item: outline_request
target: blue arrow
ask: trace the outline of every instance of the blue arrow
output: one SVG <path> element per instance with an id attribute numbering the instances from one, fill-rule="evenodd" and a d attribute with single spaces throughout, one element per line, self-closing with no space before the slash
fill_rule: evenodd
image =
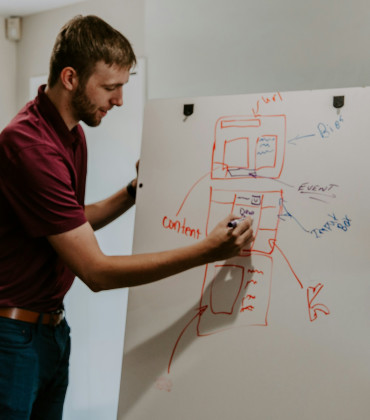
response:
<path id="1" fill-rule="evenodd" d="M 288 143 L 291 144 L 296 145 L 295 141 L 296 142 L 298 140 L 310 137 L 315 136 L 315 134 L 311 134 L 309 135 L 301 136 L 297 135 L 295 138 L 288 140 Z"/>

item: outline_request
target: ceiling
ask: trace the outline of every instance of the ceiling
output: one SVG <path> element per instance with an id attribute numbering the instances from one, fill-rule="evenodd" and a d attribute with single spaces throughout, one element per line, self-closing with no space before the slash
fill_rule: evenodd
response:
<path id="1" fill-rule="evenodd" d="M 0 0 L 0 15 L 7 17 L 12 16 L 24 16 L 49 10 L 69 5 L 69 4 L 78 3 L 85 0 Z"/>

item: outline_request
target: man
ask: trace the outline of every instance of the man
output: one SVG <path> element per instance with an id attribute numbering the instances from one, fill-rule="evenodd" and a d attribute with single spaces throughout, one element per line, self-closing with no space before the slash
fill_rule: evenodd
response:
<path id="1" fill-rule="evenodd" d="M 237 255 L 253 238 L 250 219 L 241 222 L 232 230 L 226 224 L 233 219 L 232 215 L 221 221 L 207 237 L 193 245 L 163 252 L 128 256 L 106 256 L 101 252 L 93 231 L 106 225 L 129 209 L 135 203 L 136 179 L 113 196 L 92 205 L 84 205 L 86 170 L 86 146 L 84 134 L 79 124 L 81 120 L 91 126 L 97 126 L 112 107 L 123 105 L 122 88 L 128 81 L 131 67 L 135 65 L 136 59 L 130 44 L 124 36 L 96 16 L 78 16 L 66 24 L 59 33 L 51 57 L 48 84 L 39 88 L 38 96 L 24 107 L 0 135 L 0 418 L 13 419 L 61 419 L 65 394 L 68 382 L 68 365 L 70 345 L 69 328 L 63 314 L 63 298 L 77 275 L 93 291 L 135 286 L 156 281 L 196 266 Z"/>

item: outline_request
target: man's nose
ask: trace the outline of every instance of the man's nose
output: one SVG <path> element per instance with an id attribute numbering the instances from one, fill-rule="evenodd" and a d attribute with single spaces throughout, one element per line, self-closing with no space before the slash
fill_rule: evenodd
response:
<path id="1" fill-rule="evenodd" d="M 121 86 L 120 88 L 116 90 L 115 94 L 111 100 L 111 103 L 116 106 L 122 106 L 123 104 L 123 90 Z"/>

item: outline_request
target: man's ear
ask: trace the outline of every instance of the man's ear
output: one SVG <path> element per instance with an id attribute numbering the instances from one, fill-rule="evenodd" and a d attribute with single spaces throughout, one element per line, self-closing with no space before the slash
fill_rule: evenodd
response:
<path id="1" fill-rule="evenodd" d="M 78 77 L 76 71 L 71 67 L 66 67 L 64 68 L 63 68 L 60 74 L 60 78 L 61 82 L 65 88 L 69 91 L 72 91 L 76 89 L 78 85 Z"/>

